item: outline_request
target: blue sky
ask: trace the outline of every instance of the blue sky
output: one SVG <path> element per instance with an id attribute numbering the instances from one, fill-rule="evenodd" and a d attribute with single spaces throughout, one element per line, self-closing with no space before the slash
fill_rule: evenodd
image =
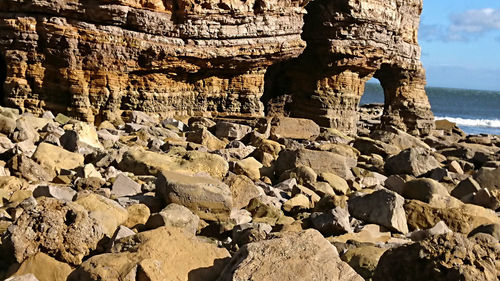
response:
<path id="1" fill-rule="evenodd" d="M 422 48 L 422 60 L 427 72 L 428 86 L 435 86 L 474 89 L 500 90 L 500 0 L 424 0 L 424 7 L 419 34 L 419 41 Z"/>

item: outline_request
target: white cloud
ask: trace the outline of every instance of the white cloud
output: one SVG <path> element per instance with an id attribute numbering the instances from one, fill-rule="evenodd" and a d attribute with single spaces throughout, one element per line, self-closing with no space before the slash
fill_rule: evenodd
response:
<path id="1" fill-rule="evenodd" d="M 500 9 L 484 8 L 486 9 L 469 10 L 458 14 L 454 14 L 449 17 L 450 22 L 449 25 L 427 25 L 422 22 L 420 29 L 420 39 L 427 41 L 442 41 L 446 42 L 459 41 L 469 41 L 482 35 L 489 32 L 500 31 Z"/>
<path id="2" fill-rule="evenodd" d="M 449 31 L 453 33 L 459 32 L 475 34 L 473 33 L 482 33 L 495 30 L 500 30 L 500 10 L 496 9 L 488 8 L 483 9 L 475 10 L 469 10 L 463 13 L 459 14 L 452 15 L 450 18 L 452 23 L 449 28 Z"/>

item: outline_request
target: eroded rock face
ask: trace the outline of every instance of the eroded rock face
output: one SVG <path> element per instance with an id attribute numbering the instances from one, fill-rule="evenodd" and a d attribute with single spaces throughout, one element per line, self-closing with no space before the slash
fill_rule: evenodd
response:
<path id="1" fill-rule="evenodd" d="M 328 0 L 311 1 L 307 7 L 308 13 L 305 17 L 303 37 L 307 43 L 307 47 L 303 54 L 298 58 L 273 67 L 268 74 L 270 85 L 266 84 L 265 102 L 277 96 L 291 94 L 292 100 L 288 106 L 293 116 L 313 119 L 319 126 L 335 127 L 347 132 L 355 133 L 358 116 L 356 110 L 364 90 L 365 82 L 374 77 L 380 80 L 385 94 L 385 106 L 382 121 L 383 125 L 392 125 L 415 134 L 428 133 L 433 126 L 433 116 L 425 91 L 425 72 L 420 61 L 421 52 L 417 40 L 418 28 L 423 4 L 421 0 L 367 0 L 363 1 L 351 0 L 332 1 Z"/>
<path id="2" fill-rule="evenodd" d="M 75 115 L 90 121 L 101 114 L 110 113 L 118 109 L 132 109 L 154 112 L 186 114 L 221 112 L 240 115 L 262 115 L 263 108 L 259 100 L 264 88 L 264 75 L 267 67 L 275 62 L 300 55 L 306 44 L 300 37 L 306 1 L 300 0 L 279 1 L 275 0 L 206 0 L 200 1 L 186 0 L 148 1 L 128 0 L 91 2 L 82 0 L 73 1 L 47 0 L 23 2 L 8 0 L 0 2 L 0 49 L 7 67 L 7 75 L 4 88 L 8 104 L 35 110 L 43 107 L 60 111 L 69 111 Z"/>
<path id="3" fill-rule="evenodd" d="M 89 121 L 104 119 L 119 114 L 121 110 L 138 110 L 166 115 L 210 115 L 261 116 L 264 111 L 263 103 L 283 94 L 291 95 L 291 116 L 311 118 L 322 126 L 335 127 L 347 132 L 356 132 L 356 109 L 364 89 L 364 83 L 372 77 L 380 79 L 385 92 L 386 100 L 383 125 L 392 125 L 415 134 L 427 133 L 433 125 L 430 107 L 425 91 L 425 74 L 421 62 L 417 36 L 422 0 L 344 0 L 338 1 L 278 0 L 163 0 L 123 0 L 102 2 L 49 0 L 23 2 L 7 0 L 0 2 L 0 84 L 7 104 L 37 112 L 43 108 L 67 113 Z"/>

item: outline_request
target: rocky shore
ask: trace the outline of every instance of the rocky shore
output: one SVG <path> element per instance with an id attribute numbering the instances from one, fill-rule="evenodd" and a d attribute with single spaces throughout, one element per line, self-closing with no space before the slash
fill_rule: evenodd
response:
<path id="1" fill-rule="evenodd" d="M 285 117 L 263 118 L 213 119 L 201 117 L 160 119 L 156 116 L 134 111 L 96 125 L 75 120 L 61 114 L 55 116 L 48 110 L 38 117 L 9 108 L 0 108 L 0 222 L 1 242 L 0 277 L 10 281 L 135 280 L 237 281 L 242 280 L 498 280 L 500 273 L 500 136 L 466 135 L 451 122 L 436 121 L 436 129 L 420 139 L 395 128 L 379 129 L 381 110 L 376 107 L 361 108 L 357 136 L 348 136 L 333 129 L 321 128 L 311 120 Z"/>

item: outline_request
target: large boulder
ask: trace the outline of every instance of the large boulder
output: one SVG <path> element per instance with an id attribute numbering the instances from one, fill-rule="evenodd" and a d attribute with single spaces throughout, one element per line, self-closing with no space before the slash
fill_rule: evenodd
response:
<path id="1" fill-rule="evenodd" d="M 399 232 L 404 234 L 408 233 L 408 227 L 405 215 L 405 211 L 403 207 L 404 203 L 404 198 L 395 192 L 386 189 L 382 189 L 372 193 L 354 197 L 348 201 L 349 213 L 354 217 L 363 221 L 380 225 L 385 227 L 393 231 Z"/>
<path id="2" fill-rule="evenodd" d="M 241 175 L 233 175 L 228 176 L 225 180 L 225 182 L 229 187 L 231 191 L 233 200 L 233 207 L 237 209 L 241 209 L 247 206 L 252 199 L 262 195 L 262 191 L 256 186 L 252 180 L 245 176 Z"/>
<path id="3" fill-rule="evenodd" d="M 497 280 L 500 275 L 498 265 L 500 262 L 500 245 L 497 240 L 490 236 L 485 236 L 469 239 L 464 235 L 453 233 L 438 236 L 434 236 L 420 242 L 406 245 L 389 250 L 383 254 L 379 261 L 378 266 L 373 277 L 373 281 L 384 280 L 382 281 L 403 280 L 411 281 L 432 280 L 480 280 L 482 281 Z"/>
<path id="4" fill-rule="evenodd" d="M 95 127 L 84 122 L 76 122 L 71 130 L 67 130 L 61 138 L 60 141 L 64 148 L 75 152 L 80 150 L 80 148 L 91 147 L 95 149 L 104 149 L 103 145 L 99 141 L 98 133 L 95 129 Z"/>
<path id="5" fill-rule="evenodd" d="M 69 276 L 68 281 L 120 280 L 143 280 L 160 281 L 164 280 L 195 281 L 205 281 L 215 280 L 229 260 L 230 256 L 226 249 L 220 248 L 213 244 L 205 242 L 179 228 L 171 227 L 161 227 L 154 230 L 143 232 L 133 236 L 126 237 L 116 241 L 110 253 L 94 256 L 87 260 Z"/>
<path id="6" fill-rule="evenodd" d="M 335 174 L 343 178 L 347 178 L 352 176 L 350 169 L 356 166 L 357 163 L 355 159 L 350 158 L 337 154 L 325 151 L 320 151 L 305 149 L 298 149 L 296 150 L 290 150 L 282 151 L 279 156 L 276 163 L 276 172 L 280 174 L 286 171 L 297 167 L 301 165 L 312 168 L 317 173 L 322 173 L 326 172 Z"/>
<path id="7" fill-rule="evenodd" d="M 156 185 L 157 196 L 164 199 L 167 204 L 174 203 L 185 206 L 201 218 L 208 220 L 225 220 L 229 217 L 232 207 L 232 196 L 231 191 L 227 185 L 216 179 L 207 176 L 199 175 L 193 175 L 193 176 L 175 172 L 164 171 L 158 175 Z"/>
<path id="8" fill-rule="evenodd" d="M 285 138 L 305 140 L 313 140 L 320 135 L 320 128 L 314 121 L 307 119 L 284 117 L 275 117 L 272 121 L 271 134 L 271 138 L 276 139 Z"/>
<path id="9" fill-rule="evenodd" d="M 63 148 L 46 143 L 41 143 L 38 147 L 33 155 L 33 159 L 37 162 L 51 171 L 59 172 L 62 169 L 71 170 L 84 165 L 84 156 L 80 154 L 68 151 Z"/>
<path id="10" fill-rule="evenodd" d="M 9 252 L 12 251 L 12 256 L 20 263 L 26 259 L 35 255 L 39 252 L 43 252 L 56 258 L 61 261 L 75 265 L 80 264 L 84 258 L 93 250 L 97 248 L 98 242 L 103 238 L 104 234 L 102 229 L 95 219 L 93 219 L 83 207 L 77 204 L 69 202 L 63 202 L 53 198 L 39 198 L 38 203 L 26 208 L 20 216 L 9 228 L 3 239 L 2 243 L 5 251 Z"/>
<path id="11" fill-rule="evenodd" d="M 474 176 L 475 180 L 477 181 L 482 188 L 487 188 L 491 190 L 495 190 L 496 189 L 500 190 L 500 168 L 494 168 L 482 167 Z"/>
<path id="12" fill-rule="evenodd" d="M 499 223 L 500 219 L 493 211 L 476 205 L 464 204 L 454 207 L 436 207 L 418 200 L 409 200 L 404 204 L 408 225 L 411 230 L 422 229 L 427 229 L 431 228 L 441 221 L 444 221 L 446 224 L 452 231 L 466 234 L 475 228 L 483 224 Z"/>
<path id="13" fill-rule="evenodd" d="M 181 205 L 173 203 L 170 204 L 158 213 L 152 215 L 146 223 L 146 227 L 151 228 L 157 228 L 162 226 L 177 227 L 185 229 L 189 233 L 196 234 L 197 229 L 200 221 L 199 217 L 192 212 L 187 208 Z"/>
<path id="14" fill-rule="evenodd" d="M 173 150 L 166 154 L 148 151 L 138 148 L 130 148 L 124 155 L 122 160 L 119 165 L 120 170 L 131 172 L 137 175 L 155 175 L 163 170 L 172 171 L 178 171 L 194 173 L 204 172 L 210 174 L 213 178 L 221 179 L 226 175 L 229 169 L 229 165 L 221 156 L 203 152 L 195 151 Z"/>
<path id="15" fill-rule="evenodd" d="M 234 256 L 218 280 L 219 281 L 258 280 L 275 281 L 309 280 L 324 281 L 337 281 L 341 280 L 345 281 L 364 280 L 354 270 L 339 258 L 337 251 L 318 231 L 311 229 L 296 233 L 287 233 L 280 237 L 248 244 L 244 245 Z"/>
<path id="16" fill-rule="evenodd" d="M 428 150 L 418 147 L 416 148 L 411 148 L 404 150 L 398 154 L 387 159 L 385 165 L 385 169 L 388 174 L 409 174 L 417 177 L 422 175 L 436 168 L 440 167 L 440 164 Z"/>
<path id="17" fill-rule="evenodd" d="M 92 193 L 87 193 L 85 194 L 80 194 L 78 199 L 74 202 L 84 207 L 88 211 L 89 215 L 97 221 L 102 228 L 104 232 L 108 237 L 112 237 L 114 233 L 118 226 L 126 222 L 128 218 L 128 214 L 127 210 L 115 201 L 100 195 Z"/>
<path id="18" fill-rule="evenodd" d="M 443 185 L 436 181 L 432 179 L 424 178 L 409 181 L 404 184 L 402 195 L 407 199 L 412 199 L 419 200 L 424 202 L 429 203 L 434 200 L 439 200 L 440 197 L 448 197 L 449 195 L 447 189 Z"/>

